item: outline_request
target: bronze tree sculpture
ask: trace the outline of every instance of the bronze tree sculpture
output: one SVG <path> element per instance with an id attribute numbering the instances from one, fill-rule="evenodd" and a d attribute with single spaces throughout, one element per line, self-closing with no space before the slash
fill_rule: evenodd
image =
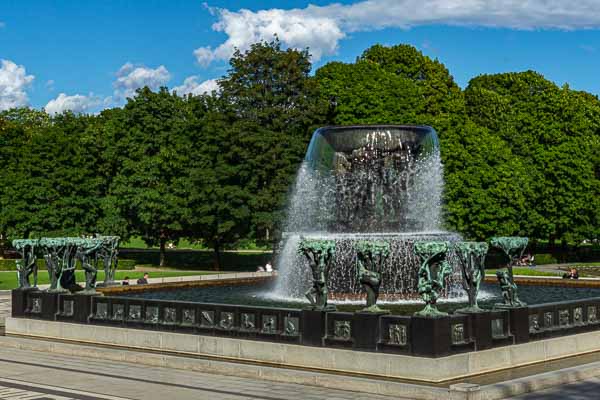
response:
<path id="1" fill-rule="evenodd" d="M 416 316 L 435 317 L 448 315 L 447 313 L 439 311 L 436 304 L 439 296 L 444 287 L 445 278 L 453 271 L 446 259 L 446 255 L 449 247 L 449 242 L 417 242 L 414 246 L 414 253 L 421 261 L 421 265 L 418 272 L 418 291 L 422 298 L 426 304 L 425 308 L 415 314 Z"/>
<path id="2" fill-rule="evenodd" d="M 485 258 L 489 247 L 487 243 L 483 242 L 459 242 L 454 247 L 462 273 L 462 279 L 461 283 L 463 288 L 467 293 L 468 297 L 469 306 L 458 311 L 465 312 L 477 312 L 484 311 L 477 305 L 477 297 L 480 285 L 485 275 Z"/>
<path id="3" fill-rule="evenodd" d="M 514 282 L 513 270 L 513 266 L 517 260 L 521 258 L 524 251 L 528 243 L 528 238 L 524 237 L 495 237 L 491 239 L 491 245 L 502 250 L 508 261 L 506 267 L 506 271 L 498 271 L 497 274 L 498 279 L 503 295 L 504 302 L 502 304 L 498 304 L 495 306 L 508 308 L 525 306 L 526 304 L 518 299 L 517 286 Z"/>
<path id="4" fill-rule="evenodd" d="M 381 309 L 376 305 L 379 295 L 379 290 L 381 283 L 381 270 L 390 252 L 390 247 L 389 243 L 382 241 L 361 241 L 356 244 L 357 258 L 357 276 L 358 280 L 363 286 L 367 294 L 367 301 L 366 308 L 362 309 L 361 312 L 382 313 L 389 313 L 389 311 Z"/>
<path id="5" fill-rule="evenodd" d="M 312 287 L 304 294 L 310 303 L 313 310 L 326 311 L 332 311 L 336 309 L 334 305 L 328 305 L 327 300 L 328 290 L 327 285 L 329 268 L 331 260 L 335 252 L 335 242 L 329 240 L 307 239 L 301 239 L 298 249 L 299 253 L 304 255 L 307 259 L 312 273 Z"/>
<path id="6" fill-rule="evenodd" d="M 38 274 L 36 251 L 39 241 L 35 239 L 17 239 L 12 242 L 13 246 L 20 255 L 20 259 L 16 260 L 16 264 L 19 286 L 20 289 L 32 289 L 37 288 L 37 272 Z M 30 278 L 33 274 L 33 285 L 30 283 Z"/>

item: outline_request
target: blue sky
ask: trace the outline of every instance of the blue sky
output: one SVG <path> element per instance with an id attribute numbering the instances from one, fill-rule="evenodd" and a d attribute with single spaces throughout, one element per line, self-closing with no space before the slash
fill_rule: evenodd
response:
<path id="1" fill-rule="evenodd" d="M 235 46 L 245 48 L 253 41 L 270 37 L 276 32 L 285 45 L 293 47 L 310 46 L 315 56 L 315 68 L 331 60 L 351 62 L 366 48 L 377 43 L 388 45 L 408 43 L 445 64 L 463 88 L 472 77 L 480 74 L 534 69 L 560 85 L 567 83 L 573 88 L 600 94 L 600 1 L 531 0 L 515 7 L 516 2 L 507 0 L 423 0 L 323 1 L 281 1 L 210 1 L 208 6 L 201 1 L 181 0 L 78 0 L 1 0 L 0 5 L 0 99 L 0 109 L 18 105 L 29 105 L 55 112 L 70 108 L 76 111 L 93 112 L 103 108 L 118 105 L 140 85 L 177 87 L 178 91 L 197 93 L 214 88 L 214 80 L 227 71 L 227 59 Z"/>

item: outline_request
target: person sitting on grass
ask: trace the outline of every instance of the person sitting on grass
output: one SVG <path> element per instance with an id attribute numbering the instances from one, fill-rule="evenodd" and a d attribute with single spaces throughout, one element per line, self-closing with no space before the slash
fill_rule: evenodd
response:
<path id="1" fill-rule="evenodd" d="M 140 277 L 137 281 L 137 284 L 148 284 L 149 273 L 147 272 L 146 271 L 141 279 Z"/>
<path id="2" fill-rule="evenodd" d="M 129 285 L 129 279 L 131 279 L 127 276 L 125 276 L 122 282 L 123 287 L 125 285 Z"/>

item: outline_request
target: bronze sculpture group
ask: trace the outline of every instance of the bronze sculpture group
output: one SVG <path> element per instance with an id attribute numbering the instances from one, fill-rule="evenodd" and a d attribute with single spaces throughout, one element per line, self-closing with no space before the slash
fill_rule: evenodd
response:
<path id="1" fill-rule="evenodd" d="M 118 249 L 120 238 L 116 236 L 97 236 L 92 238 L 76 238 L 72 237 L 29 239 L 18 239 L 13 241 L 13 246 L 21 256 L 16 262 L 19 285 L 19 289 L 30 289 L 37 288 L 38 272 L 37 260 L 40 255 L 44 261 L 49 277 L 50 285 L 47 291 L 54 292 L 70 292 L 95 293 L 97 274 L 99 267 L 104 269 L 105 275 L 104 285 L 108 286 L 114 283 L 114 274 L 118 264 Z M 81 288 L 76 282 L 75 271 L 78 264 L 85 271 L 85 287 Z"/>
<path id="2" fill-rule="evenodd" d="M 16 260 L 19 288 L 25 290 L 37 287 L 38 256 L 43 257 L 50 279 L 49 292 L 79 291 L 94 294 L 99 266 L 105 270 L 104 286 L 114 284 L 114 274 L 117 267 L 118 246 L 120 238 L 116 236 L 97 236 L 93 238 L 62 238 L 18 239 L 13 241 L 13 245 L 22 258 Z M 484 264 L 489 245 L 484 242 L 459 242 L 452 245 L 448 242 L 423 241 L 414 243 L 414 253 L 421 263 L 418 272 L 418 292 L 425 304 L 425 308 L 415 314 L 419 316 L 433 317 L 447 315 L 436 308 L 437 300 L 444 289 L 446 279 L 453 270 L 447 259 L 448 252 L 453 248 L 462 276 L 462 287 L 467 292 L 469 306 L 458 311 L 465 312 L 482 312 L 476 303 L 480 285 L 485 275 Z M 308 261 L 312 275 L 312 285 L 305 295 L 309 301 L 311 309 L 321 311 L 335 311 L 335 306 L 328 303 L 328 278 L 330 265 L 335 253 L 335 241 L 324 239 L 301 239 L 298 250 Z M 388 313 L 377 305 L 382 277 L 381 269 L 390 254 L 390 243 L 377 240 L 366 240 L 356 243 L 356 277 L 366 293 L 366 307 L 360 312 Z M 525 305 L 518 297 L 512 269 L 513 265 L 521 256 L 529 240 L 523 237 L 496 237 L 491 239 L 491 245 L 502 250 L 507 259 L 507 268 L 496 273 L 503 297 L 503 303 L 495 305 L 502 308 L 520 307 Z M 85 272 L 85 288 L 76 285 L 75 270 L 78 263 Z"/>
<path id="3" fill-rule="evenodd" d="M 459 242 L 452 244 L 448 242 L 424 241 L 414 243 L 414 253 L 421 263 L 418 272 L 418 292 L 425 304 L 425 308 L 414 315 L 425 317 L 440 317 L 448 314 L 437 309 L 436 303 L 445 286 L 448 276 L 454 272 L 448 260 L 448 254 L 452 249 L 462 276 L 461 284 L 468 297 L 468 306 L 457 311 L 471 313 L 484 311 L 477 305 L 477 297 L 481 283 L 485 276 L 485 258 L 490 247 L 484 242 Z M 323 239 L 303 239 L 299 243 L 298 252 L 307 258 L 312 274 L 312 286 L 306 293 L 311 309 L 322 311 L 335 310 L 335 306 L 328 304 L 328 271 L 335 252 L 335 241 Z M 366 294 L 366 307 L 360 312 L 385 313 L 377 304 L 382 277 L 381 268 L 390 253 L 389 242 L 375 240 L 366 240 L 356 243 L 356 275 Z M 495 305 L 501 308 L 521 307 L 525 305 L 517 296 L 517 289 L 512 272 L 512 267 L 522 254 L 528 242 L 528 238 L 518 237 L 496 237 L 491 239 L 491 245 L 502 250 L 508 259 L 506 270 L 498 270 L 497 275 L 503 297 L 503 303 Z"/>

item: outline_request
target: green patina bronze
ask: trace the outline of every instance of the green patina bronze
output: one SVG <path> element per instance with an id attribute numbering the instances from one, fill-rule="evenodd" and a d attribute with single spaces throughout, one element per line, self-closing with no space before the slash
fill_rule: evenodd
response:
<path id="1" fill-rule="evenodd" d="M 64 292 L 67 290 L 62 287 L 61 282 L 62 277 L 67 268 L 65 267 L 64 256 L 66 244 L 67 241 L 63 238 L 42 238 L 39 242 L 49 276 L 50 284 L 48 291 L 53 292 Z"/>
<path id="2" fill-rule="evenodd" d="M 81 239 L 76 242 L 76 250 L 75 257 L 81 264 L 82 268 L 85 272 L 85 278 L 86 282 L 85 287 L 82 293 L 87 294 L 95 292 L 97 273 L 98 270 L 92 262 L 93 258 L 97 260 L 97 253 L 102 246 L 103 242 L 101 239 Z"/>
<path id="3" fill-rule="evenodd" d="M 19 285 L 19 289 L 33 289 L 37 288 L 37 276 L 38 270 L 36 262 L 37 261 L 36 250 L 39 244 L 39 240 L 35 239 L 17 239 L 12 242 L 13 246 L 20 255 L 21 259 L 16 260 L 16 266 Z M 30 279 L 33 274 L 33 285 L 31 284 Z"/>
<path id="4" fill-rule="evenodd" d="M 462 288 L 466 291 L 468 296 L 469 306 L 457 311 L 464 312 L 479 312 L 484 311 L 477 305 L 477 297 L 481 283 L 485 275 L 485 268 L 484 263 L 489 247 L 487 243 L 483 242 L 459 242 L 454 246 L 462 273 Z"/>
<path id="5" fill-rule="evenodd" d="M 331 261 L 335 252 L 335 241 L 329 240 L 307 239 L 302 238 L 298 247 L 298 252 L 307 258 L 312 272 L 313 281 L 313 285 L 305 294 L 311 305 L 311 309 L 322 311 L 333 311 L 336 309 L 334 305 L 328 305 L 327 300 L 328 290 L 327 286 L 329 269 Z"/>
<path id="6" fill-rule="evenodd" d="M 449 247 L 449 242 L 417 242 L 414 246 L 414 253 L 420 259 L 421 263 L 418 273 L 418 291 L 426 305 L 424 309 L 413 314 L 417 316 L 435 317 L 448 315 L 438 310 L 436 304 L 441 291 L 443 290 L 445 278 L 451 273 L 452 269 L 446 258 Z"/>
<path id="7" fill-rule="evenodd" d="M 64 292 L 68 290 L 72 292 L 81 291 L 85 294 L 95 293 L 98 265 L 102 264 L 106 273 L 105 286 L 114 280 L 114 272 L 117 266 L 117 260 L 119 237 L 115 236 L 98 236 L 94 238 L 75 238 L 71 237 L 31 239 L 18 239 L 13 241 L 13 245 L 21 255 L 21 259 L 17 261 L 17 270 L 19 281 L 19 288 L 25 289 L 32 288 L 29 277 L 33 275 L 33 287 L 37 287 L 37 268 L 36 264 L 37 254 L 41 255 L 44 259 L 49 276 L 50 284 L 48 291 L 53 292 Z M 85 272 L 85 287 L 81 288 L 76 282 L 75 271 L 78 262 Z"/>
<path id="8" fill-rule="evenodd" d="M 493 237 L 490 242 L 492 246 L 501 249 L 507 258 L 508 262 L 505 270 L 498 270 L 496 274 L 503 294 L 504 303 L 495 306 L 509 308 L 525 306 L 526 304 L 518 299 L 517 286 L 514 282 L 513 271 L 513 266 L 517 260 L 521 258 L 528 243 L 528 238 L 524 237 Z"/>
<path id="9" fill-rule="evenodd" d="M 115 285 L 115 272 L 118 267 L 118 251 L 120 240 L 120 236 L 98 236 L 96 237 L 102 241 L 102 246 L 96 254 L 97 259 L 102 261 L 105 274 L 104 286 L 108 286 Z"/>
<path id="10" fill-rule="evenodd" d="M 379 290 L 381 283 L 381 269 L 390 253 L 390 246 L 388 242 L 380 241 L 360 241 L 356 244 L 357 258 L 357 279 L 363 286 L 367 294 L 367 301 L 366 308 L 362 309 L 361 312 L 380 313 L 389 313 L 389 311 L 381 309 L 376 305 L 379 294 Z"/>

